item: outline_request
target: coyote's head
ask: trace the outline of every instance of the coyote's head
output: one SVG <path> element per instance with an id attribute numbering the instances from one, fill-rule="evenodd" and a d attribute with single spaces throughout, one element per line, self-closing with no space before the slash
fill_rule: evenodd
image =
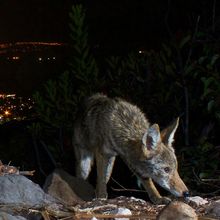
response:
<path id="1" fill-rule="evenodd" d="M 179 118 L 177 118 L 172 124 L 162 131 L 160 132 L 159 126 L 156 124 L 154 124 L 147 130 L 142 139 L 142 148 L 143 156 L 141 160 L 139 169 L 135 171 L 137 171 L 139 176 L 143 179 L 150 177 L 157 183 L 161 186 L 169 191 L 176 196 L 180 197 L 183 196 L 185 197 L 188 196 L 188 190 L 178 173 L 178 165 L 175 153 L 172 144 L 174 140 L 174 135 L 178 126 L 179 122 Z"/>

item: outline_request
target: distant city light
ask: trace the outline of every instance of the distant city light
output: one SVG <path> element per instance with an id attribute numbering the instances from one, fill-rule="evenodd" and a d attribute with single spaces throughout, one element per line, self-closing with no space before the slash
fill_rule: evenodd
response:
<path id="1" fill-rule="evenodd" d="M 6 109 L 4 113 L 6 116 L 10 115 L 10 112 L 7 110 Z"/>
<path id="2" fill-rule="evenodd" d="M 19 60 L 19 57 L 17 56 L 13 56 L 12 59 L 15 60 Z"/>
<path id="3" fill-rule="evenodd" d="M 0 43 L 0 49 L 3 49 L 14 46 L 21 46 L 25 45 L 24 46 L 28 45 L 33 46 L 31 45 L 50 46 L 61 46 L 65 45 L 65 43 L 57 42 L 17 42 L 13 43 Z"/>
<path id="4" fill-rule="evenodd" d="M 39 57 L 38 60 L 41 61 L 42 61 L 42 57 Z"/>
<path id="5" fill-rule="evenodd" d="M 9 51 L 13 51 L 17 53 L 18 52 L 24 51 L 22 52 L 30 51 L 39 51 L 39 48 L 52 48 L 67 47 L 68 45 L 69 44 L 58 42 L 17 42 L 13 43 L 7 42 L 9 43 L 0 43 L 0 54 L 4 54 L 8 52 Z M 20 58 L 17 56 L 13 57 L 8 57 L 8 59 L 12 59 L 15 60 Z"/>
<path id="6" fill-rule="evenodd" d="M 12 120 L 23 120 L 28 117 L 30 117 L 30 116 L 29 112 L 32 110 L 34 103 L 32 99 L 28 98 L 21 97 L 17 97 L 16 94 L 0 94 L 0 124 Z"/>
<path id="7" fill-rule="evenodd" d="M 13 97 L 13 98 L 17 95 L 15 94 L 0 94 L 0 98 L 4 98 Z"/>
<path id="8" fill-rule="evenodd" d="M 143 54 L 147 51 L 142 50 L 139 50 L 138 52 L 139 54 Z"/>
<path id="9" fill-rule="evenodd" d="M 15 94 L 6 94 L 5 97 L 15 97 L 17 95 Z M 0 96 L 1 98 L 1 94 Z"/>

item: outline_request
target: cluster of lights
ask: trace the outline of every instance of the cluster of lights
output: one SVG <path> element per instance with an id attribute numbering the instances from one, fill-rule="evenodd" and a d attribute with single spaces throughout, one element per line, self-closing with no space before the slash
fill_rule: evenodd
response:
<path id="1" fill-rule="evenodd" d="M 18 56 L 14 56 L 10 57 L 7 57 L 7 60 L 11 60 L 15 61 L 20 59 L 20 57 Z"/>
<path id="2" fill-rule="evenodd" d="M 21 58 L 18 56 L 13 56 L 12 59 L 15 60 L 19 60 Z"/>
<path id="3" fill-rule="evenodd" d="M 52 61 L 50 60 L 55 61 L 56 59 L 56 57 L 54 56 L 52 57 L 39 57 L 36 59 L 40 62 L 45 61 Z M 7 57 L 7 61 L 8 60 L 16 61 L 20 59 L 20 57 L 18 56 L 14 56 L 10 57 Z"/>
<path id="4" fill-rule="evenodd" d="M 56 57 L 54 55 L 53 57 L 49 57 L 45 58 L 41 57 L 38 57 L 38 61 L 40 61 L 40 62 L 44 60 L 49 60 L 47 61 L 52 60 L 56 60 Z"/>
<path id="5" fill-rule="evenodd" d="M 16 94 L 0 94 L 0 123 L 4 123 L 5 121 L 16 120 L 20 120 L 25 119 L 27 115 L 24 115 L 33 108 L 33 101 L 29 98 L 16 97 Z"/>
<path id="6" fill-rule="evenodd" d="M 147 52 L 144 50 L 139 50 L 138 53 L 141 54 L 145 54 Z"/>

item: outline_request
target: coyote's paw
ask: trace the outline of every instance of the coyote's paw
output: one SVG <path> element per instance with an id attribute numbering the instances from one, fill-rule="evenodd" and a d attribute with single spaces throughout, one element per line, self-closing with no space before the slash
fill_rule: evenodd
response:
<path id="1" fill-rule="evenodd" d="M 107 199 L 108 196 L 106 186 L 105 185 L 103 186 L 97 187 L 96 192 L 97 199 L 98 198 Z"/>
<path id="2" fill-rule="evenodd" d="M 170 198 L 166 197 L 160 197 L 153 200 L 154 203 L 159 205 L 160 204 L 169 204 L 172 200 Z"/>

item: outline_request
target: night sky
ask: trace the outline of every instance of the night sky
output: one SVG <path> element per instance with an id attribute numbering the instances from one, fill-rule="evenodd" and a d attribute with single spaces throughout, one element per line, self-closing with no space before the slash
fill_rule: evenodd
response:
<path id="1" fill-rule="evenodd" d="M 64 41 L 67 39 L 68 31 L 68 12 L 73 2 L 69 0 L 56 1 L 48 0 L 2 0 L 0 3 L 0 41 Z"/>
<path id="2" fill-rule="evenodd" d="M 195 28 L 196 19 L 200 14 L 200 28 L 206 27 L 212 24 L 212 13 L 214 0 L 211 1 L 207 0 L 180 0 L 176 1 L 166 0 L 142 0 L 136 1 L 120 0 L 88 0 L 83 2 L 86 9 L 87 20 L 87 24 L 89 28 L 89 38 L 91 47 L 106 51 L 107 54 L 116 51 L 123 51 L 126 53 L 131 50 L 148 49 L 155 49 L 160 48 L 162 42 L 166 42 L 169 38 L 166 24 L 168 24 L 175 37 Z M 60 42 L 70 43 L 69 18 L 69 14 L 71 7 L 77 1 L 69 0 L 0 0 L 0 43 L 8 42 L 27 41 Z M 219 14 L 219 2 L 216 1 L 215 19 L 218 20 Z M 0 68 L 0 73 L 1 79 L 3 74 Z M 167 13 L 169 15 L 166 20 Z"/>
<path id="3" fill-rule="evenodd" d="M 167 36 L 166 30 L 165 19 L 168 9 L 168 2 L 170 2 L 169 13 L 169 17 L 168 21 L 170 26 L 174 31 L 187 29 L 192 27 L 197 16 L 201 15 L 202 23 L 210 23 L 212 6 L 214 1 L 202 0 L 181 0 L 177 1 L 161 0 L 141 0 L 137 1 L 119 0 L 100 0 L 88 1 L 83 1 L 87 11 L 88 23 L 91 31 L 90 35 L 93 41 L 112 41 L 117 43 L 124 42 L 143 42 L 149 40 L 153 40 L 162 39 Z M 0 0 L 0 41 L 25 41 L 29 40 L 48 41 L 68 41 L 69 37 L 69 29 L 68 25 L 69 19 L 68 14 L 71 9 L 71 5 L 77 2 L 72 0 Z M 215 15 L 218 16 L 218 11 Z"/>

